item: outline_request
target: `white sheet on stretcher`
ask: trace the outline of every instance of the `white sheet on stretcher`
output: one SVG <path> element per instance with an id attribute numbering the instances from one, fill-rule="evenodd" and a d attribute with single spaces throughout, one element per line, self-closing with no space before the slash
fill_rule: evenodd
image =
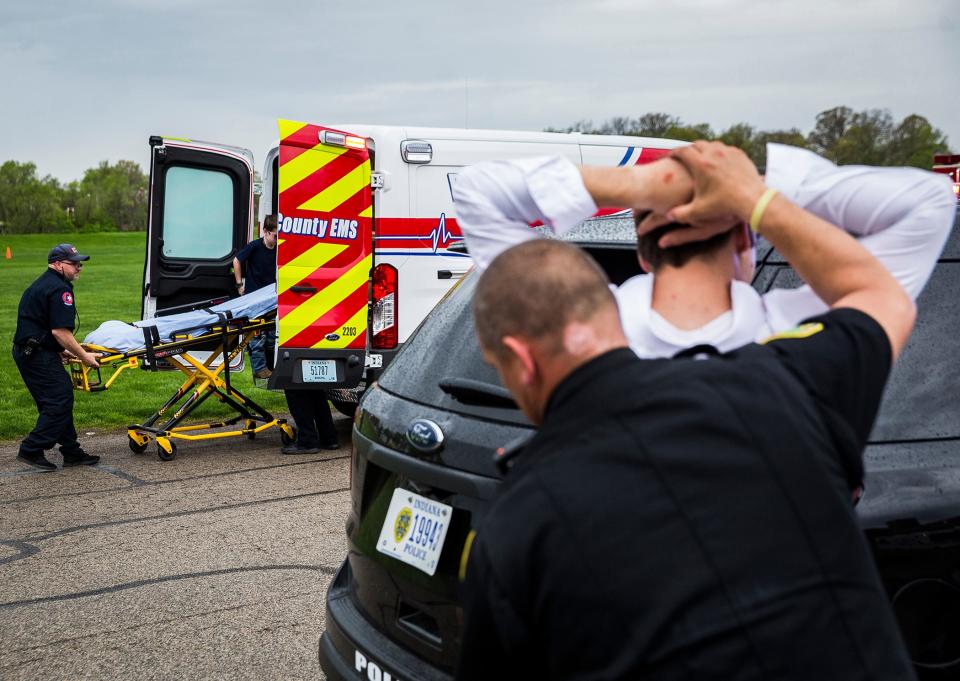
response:
<path id="1" fill-rule="evenodd" d="M 113 320 L 105 322 L 85 337 L 83 342 L 123 352 L 129 352 L 146 347 L 142 328 L 152 326 L 156 327 L 162 343 L 172 340 L 171 335 L 177 331 L 197 335 L 220 322 L 216 313 L 230 312 L 234 318 L 243 317 L 253 319 L 260 318 L 276 308 L 277 304 L 276 284 L 271 284 L 251 293 L 238 297 L 204 310 L 196 310 L 129 323 Z"/>

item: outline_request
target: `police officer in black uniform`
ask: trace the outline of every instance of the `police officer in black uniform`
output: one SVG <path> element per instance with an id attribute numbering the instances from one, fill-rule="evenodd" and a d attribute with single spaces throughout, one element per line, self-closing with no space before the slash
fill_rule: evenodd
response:
<path id="1" fill-rule="evenodd" d="M 639 360 L 628 348 L 605 277 L 582 251 L 562 242 L 538 240 L 508 249 L 491 264 L 477 285 L 473 308 L 481 347 L 528 418 L 541 427 L 527 446 L 500 464 L 510 469 L 471 546 L 464 590 L 466 617 L 458 679 L 639 679 L 912 679 L 914 672 L 851 502 L 850 488 L 862 475 L 862 450 L 872 426 L 891 364 L 909 337 L 915 315 L 913 303 L 886 270 L 853 239 L 779 197 L 768 195 L 747 156 L 723 146 L 690 148 L 680 157 L 696 179 L 695 212 L 706 223 L 730 216 L 754 221 L 832 310 L 767 343 L 701 359 Z"/>
<path id="2" fill-rule="evenodd" d="M 13 358 L 29 391 L 37 406 L 39 417 L 33 430 L 21 443 L 17 459 L 43 471 L 55 471 L 58 467 L 45 458 L 44 451 L 60 444 L 64 467 L 96 464 L 100 457 L 89 455 L 81 448 L 73 422 L 73 390 L 71 381 L 63 366 L 61 356 L 65 353 L 77 357 L 87 366 L 96 367 L 98 363 L 95 355 L 83 349 L 74 337 L 76 310 L 72 282 L 76 280 L 89 256 L 81 254 L 70 244 L 60 244 L 49 251 L 48 269 L 26 289 L 20 300 L 13 346 Z"/>

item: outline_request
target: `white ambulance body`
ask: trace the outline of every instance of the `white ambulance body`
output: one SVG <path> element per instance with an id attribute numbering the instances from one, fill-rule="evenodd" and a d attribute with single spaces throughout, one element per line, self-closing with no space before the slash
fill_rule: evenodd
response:
<path id="1" fill-rule="evenodd" d="M 151 220 L 145 283 L 145 311 L 163 314 L 163 308 L 204 304 L 232 292 L 233 281 L 229 266 L 235 251 L 257 234 L 266 214 L 277 214 L 279 220 L 278 273 L 281 292 L 278 312 L 279 342 L 272 387 L 315 387 L 335 390 L 335 404 L 351 401 L 377 375 L 440 299 L 470 267 L 470 257 L 462 249 L 452 192 L 460 168 L 483 161 L 562 154 L 577 164 L 624 166 L 652 161 L 683 142 L 650 138 L 554 133 L 358 125 L 351 124 L 323 126 L 281 121 L 280 143 L 269 150 L 264 162 L 258 220 L 250 212 L 253 183 L 248 151 L 172 138 L 151 138 Z M 184 241 L 165 233 L 164 206 L 176 208 L 178 229 L 188 228 L 181 216 L 198 212 L 196 191 L 191 196 L 185 178 L 216 189 L 210 193 L 223 205 L 205 211 L 233 227 L 232 249 L 205 246 L 205 259 L 177 258 L 159 264 L 160 243 Z M 150 288 L 163 288 L 177 278 L 190 290 L 159 306 Z M 203 269 L 203 286 L 188 285 L 192 268 Z M 170 189 L 182 192 L 189 207 L 179 206 Z M 179 181 L 167 183 L 163 179 L 178 166 Z M 223 173 L 231 173 L 234 194 L 229 194 Z M 354 277 L 341 287 L 341 277 Z M 318 304 L 323 295 L 336 296 Z M 361 291 L 361 279 L 371 284 Z M 218 228 L 226 239 L 226 225 Z"/>

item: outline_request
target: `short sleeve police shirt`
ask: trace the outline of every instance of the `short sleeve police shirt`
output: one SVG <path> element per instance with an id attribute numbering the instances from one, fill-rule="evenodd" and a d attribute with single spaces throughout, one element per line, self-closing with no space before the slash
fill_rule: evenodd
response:
<path id="1" fill-rule="evenodd" d="M 22 295 L 18 310 L 17 327 L 14 338 L 15 343 L 24 343 L 30 338 L 41 339 L 43 346 L 50 349 L 59 350 L 60 346 L 52 336 L 51 330 L 59 328 L 73 331 L 75 327 L 76 309 L 72 285 L 52 269 L 47 269 Z"/>
<path id="2" fill-rule="evenodd" d="M 859 476 L 861 452 L 874 420 L 891 362 L 890 345 L 880 325 L 856 310 L 835 310 L 790 333 L 710 359 L 640 360 L 624 349 L 610 352 L 575 370 L 552 394 L 543 425 L 521 454 L 479 528 L 470 555 L 465 588 L 466 618 L 459 678 L 664 679 L 911 679 L 913 670 L 850 500 L 850 480 Z"/>
<path id="3" fill-rule="evenodd" d="M 884 387 L 892 365 L 891 347 L 885 333 L 876 321 L 863 313 L 852 309 L 839 309 L 825 315 L 809 319 L 795 329 L 777 334 L 764 342 L 764 346 L 774 353 L 781 364 L 795 376 L 813 398 L 833 439 L 851 489 L 863 484 L 862 452 L 867 442 L 880 406 Z"/>

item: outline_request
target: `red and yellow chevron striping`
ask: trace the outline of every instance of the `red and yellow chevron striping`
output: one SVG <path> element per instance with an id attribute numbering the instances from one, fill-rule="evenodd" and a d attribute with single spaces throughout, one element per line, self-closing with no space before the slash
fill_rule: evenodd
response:
<path id="1" fill-rule="evenodd" d="M 372 265 L 372 196 L 370 186 L 371 167 L 368 150 L 330 145 L 322 142 L 325 127 L 282 120 L 278 122 L 281 136 L 279 160 L 278 312 L 279 346 L 293 348 L 365 348 L 368 311 L 368 282 Z"/>

